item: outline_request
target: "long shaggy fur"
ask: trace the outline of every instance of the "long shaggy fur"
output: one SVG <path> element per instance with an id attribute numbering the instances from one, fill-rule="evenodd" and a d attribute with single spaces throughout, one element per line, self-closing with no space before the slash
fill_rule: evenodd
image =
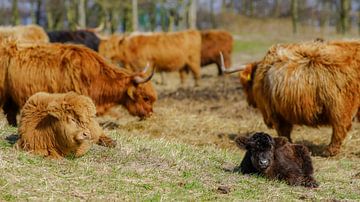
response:
<path id="1" fill-rule="evenodd" d="M 237 137 L 235 141 L 238 147 L 242 149 L 246 149 L 246 153 L 240 165 L 240 171 L 244 174 L 255 174 L 264 176 L 270 179 L 284 180 L 290 185 L 299 185 L 314 188 L 319 186 L 313 176 L 313 166 L 308 149 L 302 145 L 289 143 L 286 139 L 281 137 L 273 138 L 268 134 L 259 132 L 254 134 L 250 137 Z M 267 160 L 267 168 L 261 168 L 260 163 L 265 160 Z"/>
<path id="2" fill-rule="evenodd" d="M 137 33 L 129 36 L 121 35 L 115 35 L 106 40 L 101 41 L 99 48 L 99 53 L 108 58 L 116 62 L 121 62 L 126 68 L 130 68 L 134 70 L 138 70 L 149 62 L 152 65 L 159 71 L 180 71 L 190 70 L 193 74 L 196 81 L 200 78 L 200 61 L 201 39 L 200 32 L 193 30 L 169 33 L 163 33 L 139 34 Z M 182 76 L 182 82 L 183 80 L 183 75 Z"/>
<path id="3" fill-rule="evenodd" d="M 219 55 L 220 51 L 223 54 L 225 67 L 228 68 L 231 66 L 231 57 L 233 45 L 233 38 L 231 34 L 229 32 L 220 30 L 204 30 L 206 31 L 201 31 L 201 66 L 203 66 L 215 63 L 217 66 L 219 75 L 223 74 L 222 73 L 221 68 L 221 61 Z"/>
<path id="4" fill-rule="evenodd" d="M 96 108 L 91 99 L 87 97 L 71 92 L 64 94 L 52 94 L 41 92 L 35 94 L 28 99 L 22 110 L 19 131 L 20 138 L 16 144 L 16 148 L 24 150 L 39 155 L 54 158 L 60 158 L 72 154 L 76 156 L 83 156 L 90 148 L 93 143 L 102 144 L 105 139 L 109 144 L 105 146 L 115 146 L 115 142 L 105 135 L 95 119 Z"/>
<path id="5" fill-rule="evenodd" d="M 82 44 L 95 51 L 98 51 L 98 47 L 100 42 L 100 40 L 96 35 L 94 32 L 83 30 L 72 31 L 68 31 L 62 30 L 64 31 L 57 31 L 47 32 L 50 42 L 68 43 L 81 44 Z"/>
<path id="6" fill-rule="evenodd" d="M 14 27 L 6 26 L 0 26 L 0 42 L 2 40 L 1 39 L 12 38 L 17 40 L 20 42 L 49 42 L 49 39 L 46 33 L 43 28 L 37 25 L 19 25 Z"/>
<path id="7" fill-rule="evenodd" d="M 314 42 L 310 42 L 298 44 L 292 44 L 278 45 L 271 47 L 263 60 L 249 65 L 247 69 L 241 73 L 240 77 L 250 104 L 259 108 L 267 125 L 276 129 L 279 135 L 288 137 L 289 139 L 293 124 L 305 125 L 315 127 L 321 125 L 331 125 L 333 128 L 333 134 L 331 142 L 328 148 L 324 153 L 325 156 L 337 154 L 343 141 L 351 127 L 351 122 L 359 107 L 360 51 L 360 42 L 346 42 L 334 41 L 329 43 Z"/>
<path id="8" fill-rule="evenodd" d="M 5 113 L 13 117 L 29 97 L 37 92 L 61 93 L 72 91 L 91 97 L 94 101 L 97 108 L 98 114 L 102 114 L 109 108 L 117 104 L 121 104 L 125 106 L 131 114 L 142 117 L 147 116 L 152 113 L 152 106 L 156 99 L 156 94 L 150 81 L 142 84 L 136 84 L 133 79 L 142 73 L 134 73 L 117 67 L 107 62 L 95 52 L 85 47 L 79 45 L 61 44 L 17 44 L 11 41 L 2 45 L 0 49 L 0 53 L 5 53 L 0 56 L 1 65 L 0 69 L 1 95 L 7 95 L 1 97 L 0 102 L 3 106 Z M 132 91 L 132 98 L 127 94 Z"/>

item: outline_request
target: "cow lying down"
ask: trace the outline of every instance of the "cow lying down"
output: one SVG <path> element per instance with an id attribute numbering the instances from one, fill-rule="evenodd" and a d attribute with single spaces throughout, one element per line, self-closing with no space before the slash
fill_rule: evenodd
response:
<path id="1" fill-rule="evenodd" d="M 14 147 L 21 149 L 37 155 L 58 159 L 66 156 L 72 154 L 76 157 L 82 156 L 89 150 L 93 143 L 108 147 L 116 147 L 116 142 L 104 134 L 103 130 L 95 120 L 96 109 L 92 100 L 85 96 L 72 92 L 61 94 L 51 94 L 43 92 L 39 92 L 30 97 L 26 102 L 22 110 L 21 114 L 19 130 L 19 139 Z"/>
<path id="2" fill-rule="evenodd" d="M 273 138 L 269 135 L 265 133 L 260 132 L 254 134 L 250 137 L 238 137 L 234 140 L 239 148 L 247 150 L 245 156 L 240 165 L 240 171 L 244 174 L 257 174 L 272 179 L 282 180 L 286 181 L 289 185 L 310 187 L 315 189 L 318 185 L 313 176 L 313 168 L 312 163 L 308 149 L 302 145 L 289 143 L 286 138 L 281 137 Z"/>

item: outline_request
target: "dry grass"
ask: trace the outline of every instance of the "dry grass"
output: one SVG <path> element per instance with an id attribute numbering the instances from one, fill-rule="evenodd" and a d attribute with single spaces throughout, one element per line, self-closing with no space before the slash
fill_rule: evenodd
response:
<path id="1" fill-rule="evenodd" d="M 271 181 L 256 176 L 244 176 L 231 170 L 238 165 L 245 152 L 236 148 L 232 141 L 233 136 L 253 131 L 265 131 L 275 136 L 275 131 L 266 128 L 258 111 L 248 106 L 236 75 L 217 77 L 216 67 L 212 66 L 204 69 L 201 87 L 194 88 L 192 78 L 188 78 L 188 82 L 184 87 L 180 87 L 178 73 L 166 74 L 167 85 L 155 85 L 160 98 L 156 104 L 154 117 L 141 121 L 131 116 L 121 107 L 115 108 L 103 117 L 99 117 L 99 121 L 117 141 L 119 146 L 113 149 L 96 146 L 84 157 L 76 159 L 69 158 L 61 161 L 44 159 L 15 150 L 2 138 L 17 131 L 13 128 L 0 124 L 0 200 L 11 201 L 34 200 L 38 201 L 59 200 L 73 201 L 84 200 L 146 201 L 177 200 L 219 200 L 223 201 L 236 200 L 267 200 L 271 201 L 308 200 L 360 200 L 360 128 L 360 124 L 355 121 L 339 156 L 330 158 L 313 157 L 316 178 L 320 184 L 319 189 L 308 189 L 301 187 L 291 187 L 281 182 Z M 315 153 L 330 141 L 331 128 L 319 128 L 295 127 L 292 136 L 295 142 L 307 144 Z M 261 58 L 270 43 L 275 43 L 280 41 L 260 42 L 254 38 L 253 43 L 256 48 L 251 47 L 251 38 L 246 38 L 246 44 L 242 41 L 238 42 L 241 52 L 234 54 L 235 63 Z M 220 187 L 229 188 L 229 193 L 223 194 L 217 189 Z M 160 75 L 155 75 L 154 81 L 160 81 Z"/>

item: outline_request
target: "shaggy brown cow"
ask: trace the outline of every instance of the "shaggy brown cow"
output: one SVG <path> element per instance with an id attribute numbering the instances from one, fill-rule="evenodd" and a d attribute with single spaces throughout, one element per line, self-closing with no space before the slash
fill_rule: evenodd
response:
<path id="1" fill-rule="evenodd" d="M 215 63 L 217 66 L 218 70 L 218 74 L 221 75 L 222 74 L 221 67 L 221 62 L 219 56 L 219 52 L 222 52 L 224 59 L 224 63 L 226 68 L 230 67 L 231 65 L 231 56 L 233 45 L 233 39 L 232 35 L 228 32 L 227 31 L 215 30 L 206 30 L 201 32 L 201 66 L 203 66 Z"/>
<path id="2" fill-rule="evenodd" d="M 333 133 L 330 145 L 323 153 L 324 156 L 333 156 L 339 153 L 341 145 L 347 133 L 351 129 L 352 119 L 359 108 L 360 97 L 360 43 L 353 41 L 333 41 L 331 42 L 310 42 L 298 44 L 294 44 L 276 45 L 270 48 L 263 60 L 247 65 L 245 70 L 240 75 L 240 79 L 245 91 L 247 98 L 249 104 L 259 108 L 268 127 L 274 127 L 277 131 L 278 135 L 287 137 L 289 139 L 294 124 L 304 125 L 316 127 L 322 125 L 331 125 L 333 128 Z M 235 70 L 224 70 L 232 72 Z"/>
<path id="3" fill-rule="evenodd" d="M 47 157 L 56 158 L 61 158 L 73 153 L 77 157 L 84 155 L 91 147 L 94 142 L 104 146 L 114 147 L 117 143 L 103 133 L 101 128 L 95 119 L 96 109 L 94 104 L 91 99 L 85 96 L 72 92 L 64 94 L 52 94 L 39 92 L 29 98 L 22 109 L 19 130 L 20 137 L 15 146 L 16 148 L 31 152 L 31 153 Z"/>
<path id="4" fill-rule="evenodd" d="M 199 32 L 194 30 L 190 30 L 188 31 L 170 33 L 143 33 L 145 34 L 138 33 L 127 36 L 123 35 L 115 35 L 106 40 L 101 40 L 99 47 L 99 53 L 115 62 L 121 62 L 126 68 L 130 68 L 134 70 L 137 70 L 148 62 L 159 71 L 163 71 L 167 72 L 172 71 L 180 71 L 181 81 L 184 82 L 185 73 L 188 69 L 193 73 L 196 86 L 198 83 L 198 79 L 200 79 L 200 60 L 201 40 L 201 36 Z"/>
<path id="5" fill-rule="evenodd" d="M 238 137 L 234 140 L 239 148 L 247 150 L 245 155 L 240 165 L 240 171 L 244 174 L 255 174 L 262 175 L 270 179 L 284 180 L 290 185 L 300 186 L 299 185 L 312 188 L 319 187 L 313 176 L 313 168 L 312 163 L 308 149 L 305 146 L 297 144 L 292 144 L 288 143 L 286 138 L 278 137 L 280 138 L 273 138 L 268 134 L 259 132 L 254 134 L 250 137 Z"/>
<path id="6" fill-rule="evenodd" d="M 6 113 L 9 123 L 16 124 L 16 114 L 30 96 L 38 92 L 62 93 L 72 91 L 91 97 L 94 101 L 97 108 L 97 113 L 102 114 L 109 108 L 117 104 L 120 104 L 126 107 L 130 114 L 143 118 L 151 115 L 153 111 L 152 107 L 157 97 L 150 80 L 154 72 L 146 78 L 142 78 L 144 72 L 138 73 L 134 73 L 117 67 L 107 62 L 95 52 L 87 48 L 80 45 L 62 44 L 32 44 L 28 45 L 15 43 L 11 41 L 4 44 L 0 47 L 0 103 Z"/>
<path id="7" fill-rule="evenodd" d="M 20 26 L 11 27 L 7 27 L 1 26 L 0 29 L 0 39 L 5 39 L 10 37 L 15 39 L 21 42 L 49 42 L 49 39 L 46 33 L 43 29 L 43 28 L 37 25 L 18 25 Z"/>

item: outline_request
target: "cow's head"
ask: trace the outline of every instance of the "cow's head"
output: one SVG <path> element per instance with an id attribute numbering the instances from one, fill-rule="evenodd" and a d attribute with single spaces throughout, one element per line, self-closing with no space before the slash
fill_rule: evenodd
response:
<path id="1" fill-rule="evenodd" d="M 99 47 L 99 54 L 112 61 L 116 63 L 125 63 L 124 60 L 126 59 L 125 54 L 125 50 L 123 46 L 125 38 L 125 36 L 121 35 L 115 35 L 106 39 L 102 39 L 100 42 Z"/>
<path id="2" fill-rule="evenodd" d="M 256 103 L 254 99 L 253 91 L 253 87 L 255 72 L 257 67 L 257 63 L 249 63 L 251 64 L 247 64 L 245 69 L 244 70 L 240 72 L 240 81 L 243 87 L 243 89 L 246 95 L 248 104 L 251 106 L 256 107 Z"/>
<path id="3" fill-rule="evenodd" d="M 250 154 L 251 161 L 254 168 L 261 172 L 265 171 L 273 164 L 274 158 L 275 141 L 274 140 L 271 136 L 265 133 L 260 132 L 254 134 L 250 137 L 246 137 L 242 136 L 235 138 L 235 142 L 239 148 L 247 150 Z"/>
<path id="4" fill-rule="evenodd" d="M 144 73 L 146 72 L 147 68 L 142 72 L 137 74 L 131 77 L 131 81 L 128 88 L 127 87 L 125 106 L 128 110 L 130 114 L 144 118 L 151 116 L 153 109 L 153 104 L 157 99 L 157 95 L 150 80 L 154 74 L 155 69 L 153 69 L 152 74 L 144 78 Z"/>
<path id="5" fill-rule="evenodd" d="M 49 123 L 55 137 L 58 146 L 65 150 L 74 152 L 77 156 L 77 150 L 80 145 L 85 144 L 91 145 L 91 140 L 93 135 L 91 129 L 91 124 L 94 124 L 96 109 L 91 99 L 85 96 L 79 95 L 73 92 L 65 94 L 64 98 L 51 101 L 48 105 L 47 110 Z"/>
<path id="6" fill-rule="evenodd" d="M 224 59 L 222 54 L 220 51 L 221 67 L 221 71 L 224 73 L 228 74 L 236 72 L 240 72 L 240 82 L 242 83 L 245 93 L 247 97 L 248 104 L 254 107 L 256 107 L 256 102 L 255 102 L 252 90 L 254 77 L 255 77 L 255 73 L 258 63 L 259 62 L 249 63 L 251 64 L 242 65 L 238 67 L 234 67 L 226 69 L 224 62 Z"/>

